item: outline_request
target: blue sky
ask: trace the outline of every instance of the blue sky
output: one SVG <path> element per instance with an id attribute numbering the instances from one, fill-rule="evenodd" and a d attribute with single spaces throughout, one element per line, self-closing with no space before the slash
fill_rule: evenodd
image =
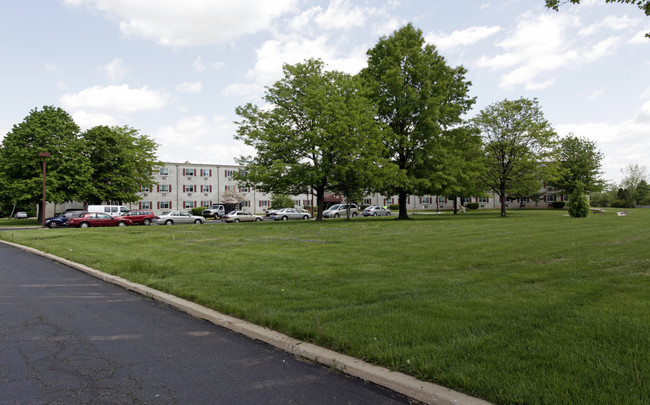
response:
<path id="1" fill-rule="evenodd" d="M 564 5 L 559 13 L 544 8 L 544 0 L 434 0 L 332 0 L 328 1 L 270 0 L 7 0 L 0 3 L 0 40 L 3 55 L 1 65 L 0 138 L 34 109 L 47 105 L 60 106 L 71 114 L 82 130 L 97 125 L 130 125 L 160 143 L 159 158 L 165 161 L 224 164 L 234 163 L 234 157 L 253 152 L 235 139 L 235 108 L 248 102 L 259 104 L 265 89 L 281 77 L 282 63 L 296 63 L 312 57 L 322 58 L 329 68 L 356 74 L 366 64 L 366 52 L 379 38 L 410 22 L 422 30 L 428 42 L 435 44 L 451 66 L 464 65 L 473 84 L 469 93 L 478 100 L 468 119 L 485 106 L 507 98 L 538 98 L 546 117 L 561 136 L 571 133 L 595 140 L 605 155 L 603 178 L 617 182 L 622 179 L 620 169 L 629 164 L 650 165 L 650 40 L 642 35 L 650 30 L 650 19 L 632 5 L 605 4 L 604 0 L 583 0 L 581 5 Z"/>

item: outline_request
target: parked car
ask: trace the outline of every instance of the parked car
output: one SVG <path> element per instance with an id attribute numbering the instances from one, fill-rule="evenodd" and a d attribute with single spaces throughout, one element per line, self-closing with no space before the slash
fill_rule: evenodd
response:
<path id="1" fill-rule="evenodd" d="M 358 206 L 355 204 L 337 204 L 332 206 L 323 212 L 323 218 L 338 218 L 341 216 L 347 216 L 348 205 L 350 209 L 350 216 L 354 217 L 358 216 L 359 212 Z"/>
<path id="2" fill-rule="evenodd" d="M 362 213 L 363 216 L 390 216 L 391 214 L 390 210 L 386 208 L 378 206 L 370 206 L 366 208 L 365 208 Z"/>
<path id="3" fill-rule="evenodd" d="M 112 216 L 106 213 L 88 212 L 78 216 L 72 217 L 67 220 L 67 225 L 83 228 L 94 227 L 117 226 L 123 226 L 132 225 L 132 222 L 128 218 L 119 216 Z"/>
<path id="4" fill-rule="evenodd" d="M 125 214 L 124 217 L 128 218 L 135 224 L 149 225 L 153 220 L 155 216 L 152 211 L 144 210 L 134 210 Z"/>
<path id="5" fill-rule="evenodd" d="M 294 219 L 298 220 L 302 219 L 307 220 L 310 218 L 310 214 L 307 212 L 299 210 L 295 208 L 281 208 L 283 209 L 276 210 L 270 214 L 267 214 L 268 217 L 275 220 L 280 220 L 285 221 L 290 219 Z"/>
<path id="6" fill-rule="evenodd" d="M 17 219 L 24 219 L 28 218 L 27 213 L 25 212 L 17 212 L 14 214 L 14 218 Z"/>
<path id="7" fill-rule="evenodd" d="M 174 211 L 169 211 L 154 217 L 154 221 L 158 224 L 162 225 L 187 224 L 202 224 L 205 222 L 205 218 L 202 216 L 195 216 L 188 212 Z"/>
<path id="8" fill-rule="evenodd" d="M 241 208 L 239 203 L 225 203 L 223 204 L 214 204 L 209 208 L 203 210 L 201 214 L 205 217 L 213 217 L 216 219 L 220 218 L 228 212 Z"/>
<path id="9" fill-rule="evenodd" d="M 232 211 L 222 217 L 223 221 L 228 223 L 249 222 L 258 222 L 264 219 L 258 215 L 254 215 L 247 211 L 235 210 L 237 211 Z"/>
<path id="10" fill-rule="evenodd" d="M 79 210 L 69 210 L 71 211 L 66 210 L 66 212 L 62 213 L 50 218 L 46 218 L 45 222 L 45 226 L 52 228 L 56 228 L 62 226 L 68 226 L 68 219 L 75 217 L 79 217 L 88 212 L 87 211 Z"/>
<path id="11" fill-rule="evenodd" d="M 89 212 L 99 212 L 108 214 L 112 216 L 121 216 L 125 214 L 131 210 L 128 207 L 119 205 L 90 205 L 85 209 Z"/>

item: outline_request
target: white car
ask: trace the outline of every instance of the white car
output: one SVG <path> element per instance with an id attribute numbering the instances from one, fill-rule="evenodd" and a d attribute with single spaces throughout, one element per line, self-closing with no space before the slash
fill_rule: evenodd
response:
<path id="1" fill-rule="evenodd" d="M 193 215 L 188 212 L 174 211 L 169 211 L 154 217 L 154 221 L 158 224 L 163 225 L 186 224 L 202 224 L 205 222 L 205 218 L 201 216 L 197 216 Z"/>
<path id="2" fill-rule="evenodd" d="M 377 206 L 369 206 L 363 210 L 362 214 L 364 217 L 367 216 L 390 216 L 391 214 L 390 210 L 387 209 L 383 207 Z"/>
<path id="3" fill-rule="evenodd" d="M 228 223 L 249 222 L 259 222 L 264 219 L 258 215 L 254 215 L 247 211 L 236 210 L 230 212 L 222 217 L 223 221 Z"/>
<path id="4" fill-rule="evenodd" d="M 24 219 L 28 218 L 28 216 L 26 212 L 17 212 L 14 214 L 14 218 L 17 219 Z"/>

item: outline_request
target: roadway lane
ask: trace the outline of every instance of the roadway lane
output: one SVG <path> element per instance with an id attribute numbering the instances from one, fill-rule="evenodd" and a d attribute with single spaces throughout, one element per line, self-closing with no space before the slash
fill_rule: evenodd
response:
<path id="1" fill-rule="evenodd" d="M 58 263 L 0 244 L 0 404 L 72 404 L 81 403 L 112 404 L 386 404 L 409 403 L 407 398 L 372 384 L 334 372 L 325 367 L 302 361 L 262 343 L 257 342 L 134 293 L 104 282 Z"/>

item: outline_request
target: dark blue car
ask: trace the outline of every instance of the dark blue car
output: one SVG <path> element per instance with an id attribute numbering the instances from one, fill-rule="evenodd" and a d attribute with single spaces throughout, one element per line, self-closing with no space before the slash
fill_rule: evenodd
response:
<path id="1" fill-rule="evenodd" d="M 67 219 L 74 217 L 78 217 L 87 212 L 88 211 L 79 210 L 77 211 L 67 211 L 54 217 L 46 218 L 45 222 L 45 226 L 52 228 L 56 228 L 62 226 L 66 226 Z"/>

